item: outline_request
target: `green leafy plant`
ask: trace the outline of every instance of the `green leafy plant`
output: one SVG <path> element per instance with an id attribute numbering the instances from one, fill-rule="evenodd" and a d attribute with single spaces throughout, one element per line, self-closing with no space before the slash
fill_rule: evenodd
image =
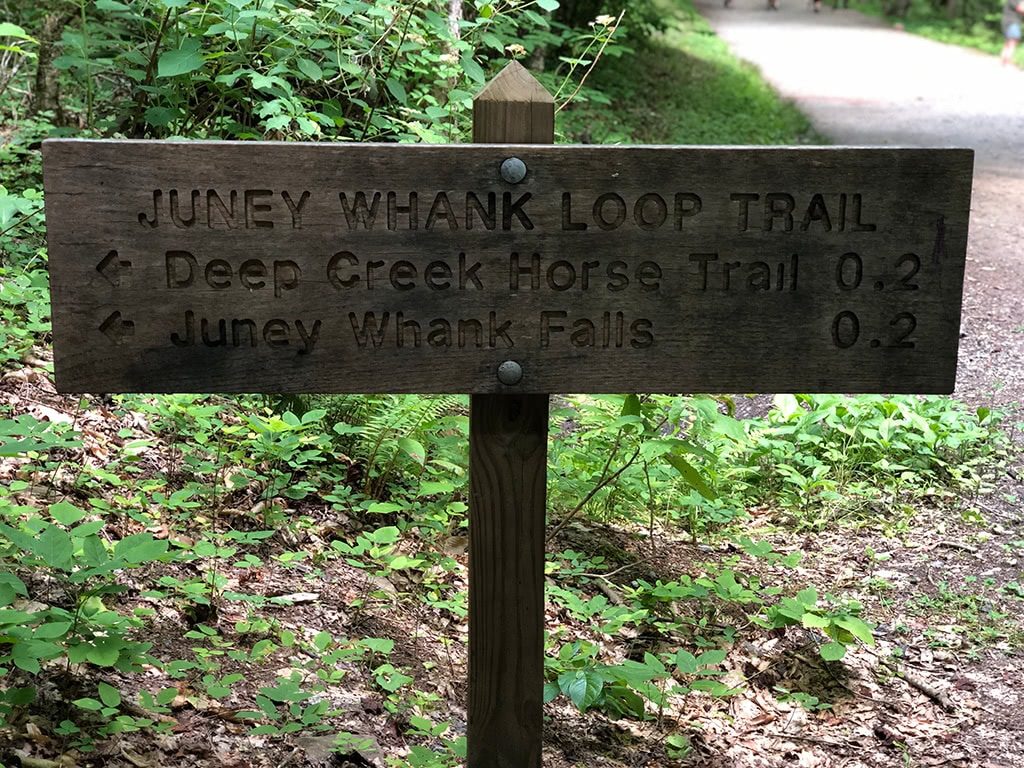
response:
<path id="1" fill-rule="evenodd" d="M 547 656 L 545 660 L 546 673 L 549 679 L 544 688 L 544 701 L 551 701 L 559 695 L 565 695 L 580 712 L 599 708 L 614 717 L 645 718 L 647 701 L 659 710 L 664 707 L 670 694 L 684 694 L 690 691 L 702 691 L 715 696 L 729 695 L 733 690 L 714 679 L 721 672 L 716 668 L 726 657 L 725 650 L 710 650 L 697 655 L 681 649 L 663 659 L 652 653 L 645 653 L 642 661 L 629 659 L 615 664 L 598 664 L 599 646 L 585 641 L 577 641 L 560 646 L 556 657 Z"/>
<path id="2" fill-rule="evenodd" d="M 523 3 L 472 3 L 455 23 L 429 3 L 355 0 L 273 3 L 209 0 L 199 14 L 180 0 L 161 0 L 151 4 L 82 3 L 78 21 L 68 25 L 63 34 L 63 54 L 54 62 L 79 84 L 86 97 L 86 123 L 136 136 L 200 135 L 239 138 L 341 138 L 361 140 L 450 141 L 467 132 L 471 96 L 484 84 L 490 62 L 552 46 L 592 48 L 594 38 L 608 48 L 610 33 L 604 26 L 580 35 L 553 21 L 547 13 L 559 6 L 552 0 Z M 110 82 L 129 98 L 114 101 L 100 95 Z"/>
<path id="3" fill-rule="evenodd" d="M 296 674 L 289 677 L 279 677 L 275 685 L 262 687 L 254 699 L 259 710 L 244 710 L 238 713 L 238 717 L 244 719 L 259 719 L 270 721 L 254 727 L 251 732 L 254 735 L 281 735 L 299 732 L 324 732 L 330 730 L 330 725 L 322 721 L 334 713 L 328 700 L 322 699 L 313 702 L 314 694 L 303 690 L 300 685 L 301 679 Z"/>
<path id="4" fill-rule="evenodd" d="M 820 630 L 830 640 L 819 647 L 820 656 L 827 661 L 836 661 L 844 657 L 848 647 L 859 641 L 867 645 L 875 645 L 872 627 L 858 616 L 862 606 L 853 602 L 831 609 L 820 606 L 817 590 L 809 588 L 799 592 L 794 598 L 785 597 L 776 604 L 767 608 L 765 613 L 768 625 L 774 628 L 794 626 Z"/>

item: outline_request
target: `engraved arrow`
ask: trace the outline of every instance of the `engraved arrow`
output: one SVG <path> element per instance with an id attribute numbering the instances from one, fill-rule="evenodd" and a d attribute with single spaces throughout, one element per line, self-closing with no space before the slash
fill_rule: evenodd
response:
<path id="1" fill-rule="evenodd" d="M 131 260 L 119 258 L 117 250 L 112 250 L 106 256 L 96 267 L 97 271 L 114 287 L 120 287 L 123 275 L 125 276 L 130 273 L 132 265 Z"/>
<path id="2" fill-rule="evenodd" d="M 134 331 L 135 325 L 133 321 L 124 320 L 120 312 L 115 310 L 98 328 L 112 343 L 119 345 L 124 343 L 130 337 L 134 335 Z"/>

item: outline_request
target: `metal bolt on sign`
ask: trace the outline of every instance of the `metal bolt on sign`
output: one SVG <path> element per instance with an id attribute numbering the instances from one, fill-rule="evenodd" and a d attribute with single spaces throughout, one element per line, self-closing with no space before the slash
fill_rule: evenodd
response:
<path id="1" fill-rule="evenodd" d="M 517 384 L 523 379 L 523 371 L 522 367 L 518 362 L 511 360 L 506 360 L 498 366 L 497 377 L 501 383 L 509 386 Z"/>
<path id="2" fill-rule="evenodd" d="M 500 169 L 501 176 L 507 183 L 516 184 L 522 181 L 525 177 L 527 173 L 527 168 L 524 162 L 517 157 L 511 157 L 502 162 Z"/>

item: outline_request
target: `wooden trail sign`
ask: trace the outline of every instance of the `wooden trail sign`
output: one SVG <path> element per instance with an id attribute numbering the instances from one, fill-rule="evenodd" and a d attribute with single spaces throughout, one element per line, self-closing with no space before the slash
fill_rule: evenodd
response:
<path id="1" fill-rule="evenodd" d="M 651 147 L 431 146 L 57 140 L 44 143 L 57 382 L 64 391 L 389 392 L 845 391 L 951 392 L 954 382 L 972 170 L 970 150 Z M 506 360 L 518 361 L 524 375 L 512 386 L 498 380 L 495 369 Z M 522 161 L 526 177 L 515 183 L 503 179 L 501 165 L 509 157 Z"/>
<path id="2" fill-rule="evenodd" d="M 472 392 L 470 422 L 469 768 L 537 768 L 541 762 L 545 481 L 548 392 L 825 391 L 862 392 L 950 392 L 954 386 L 973 159 L 970 149 L 916 149 L 653 147 L 552 147 L 553 100 L 521 66 L 512 63 L 474 100 L 474 146 L 419 146 L 210 142 L 46 141 L 44 162 L 57 386 L 67 392 Z"/>

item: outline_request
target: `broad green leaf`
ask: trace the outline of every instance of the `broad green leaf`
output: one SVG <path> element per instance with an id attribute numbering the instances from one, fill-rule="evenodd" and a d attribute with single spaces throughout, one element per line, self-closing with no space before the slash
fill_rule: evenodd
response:
<path id="1" fill-rule="evenodd" d="M 644 664 L 650 669 L 654 670 L 659 677 L 668 675 L 667 669 L 659 658 L 653 654 L 646 652 L 644 655 Z"/>
<path id="2" fill-rule="evenodd" d="M 99 701 L 93 698 L 85 697 L 86 698 L 75 699 L 72 703 L 81 709 L 89 711 L 98 711 L 103 708 L 103 704 Z"/>
<path id="3" fill-rule="evenodd" d="M 301 418 L 302 425 L 307 425 L 312 424 L 321 420 L 327 415 L 327 409 L 313 409 L 304 413 Z"/>
<path id="4" fill-rule="evenodd" d="M 58 569 L 65 570 L 70 567 L 73 553 L 73 545 L 70 535 L 61 529 L 53 525 L 49 525 L 39 536 L 35 549 L 36 554 L 49 566 Z"/>
<path id="5" fill-rule="evenodd" d="M 677 653 L 675 659 L 675 663 L 681 673 L 686 674 L 696 674 L 698 670 L 697 660 L 695 656 L 687 651 L 680 649 Z"/>
<path id="6" fill-rule="evenodd" d="M 802 625 L 806 628 L 816 628 L 823 629 L 829 626 L 832 620 L 809 612 L 804 614 L 801 618 Z"/>
<path id="7" fill-rule="evenodd" d="M 570 699 L 579 711 L 583 712 L 593 706 L 599 698 L 604 685 L 604 680 L 600 675 L 583 670 L 563 673 L 558 679 L 559 687 Z"/>
<path id="8" fill-rule="evenodd" d="M 391 502 L 373 502 L 366 507 L 367 511 L 374 514 L 391 514 L 397 512 L 401 512 L 405 507 L 402 505 Z"/>
<path id="9" fill-rule="evenodd" d="M 632 660 L 626 660 L 620 664 L 604 668 L 603 673 L 606 679 L 620 680 L 636 688 L 640 687 L 645 684 L 662 676 L 665 671 L 663 665 L 661 671 L 646 664 Z"/>
<path id="10" fill-rule="evenodd" d="M 63 637 L 71 626 L 71 622 L 49 622 L 36 627 L 33 633 L 33 637 L 37 639 L 55 639 Z"/>
<path id="11" fill-rule="evenodd" d="M 60 502 L 50 506 L 49 511 L 52 518 L 63 525 L 70 526 L 75 524 L 87 515 L 86 512 L 67 502 Z"/>
<path id="12" fill-rule="evenodd" d="M 461 63 L 464 71 L 471 81 L 482 84 L 486 78 L 485 72 L 474 59 L 471 52 L 467 52 L 462 55 L 461 59 Z"/>
<path id="13" fill-rule="evenodd" d="M 36 674 L 41 670 L 39 661 L 54 658 L 60 654 L 60 648 L 55 643 L 39 640 L 22 640 L 14 644 L 11 653 L 11 658 L 15 665 L 25 671 Z"/>
<path id="14" fill-rule="evenodd" d="M 398 444 L 400 449 L 411 457 L 416 462 L 422 466 L 425 462 L 426 452 L 424 446 L 419 442 L 411 438 L 406 437 L 399 439 Z"/>
<path id="15" fill-rule="evenodd" d="M 395 642 L 391 639 L 381 638 L 363 638 L 358 643 L 372 652 L 387 655 L 393 651 Z"/>
<path id="16" fill-rule="evenodd" d="M 201 45 L 199 41 L 194 39 L 186 39 L 179 49 L 165 52 L 159 56 L 157 67 L 157 75 L 162 78 L 179 76 L 193 72 L 201 68 L 205 62 L 200 51 Z"/>
<path id="17" fill-rule="evenodd" d="M 34 38 L 27 34 L 23 28 L 10 22 L 0 22 L 0 37 L 13 37 L 25 40 L 34 41 Z"/>
<path id="18" fill-rule="evenodd" d="M 16 706 L 24 706 L 29 704 L 35 700 L 36 690 L 34 686 L 27 686 L 25 687 L 18 687 L 8 688 L 4 697 L 7 703 Z"/>
<path id="19" fill-rule="evenodd" d="M 33 621 L 34 614 L 18 610 L 4 609 L 0 611 L 0 624 L 6 625 L 15 624 L 23 624 Z"/>
<path id="20" fill-rule="evenodd" d="M 264 124 L 264 128 L 268 131 L 274 131 L 286 129 L 290 126 L 292 119 L 290 115 L 278 115 L 268 119 Z"/>
<path id="21" fill-rule="evenodd" d="M 420 567 L 425 562 L 421 559 L 413 558 L 403 555 L 399 555 L 394 558 L 388 563 L 388 567 L 393 570 L 401 570 Z"/>
<path id="22" fill-rule="evenodd" d="M 298 68 L 305 76 L 314 81 L 319 81 L 323 79 L 323 72 L 320 66 L 315 62 L 307 58 L 299 58 L 296 63 Z M 305 421 L 305 416 L 303 420 Z"/>
<path id="23" fill-rule="evenodd" d="M 165 706 L 171 703 L 179 694 L 179 690 L 174 687 L 169 687 L 160 690 L 156 696 L 156 703 L 162 706 Z"/>
<path id="24" fill-rule="evenodd" d="M 799 592 L 796 599 L 803 605 L 808 608 L 812 608 L 817 604 L 818 598 L 818 594 L 816 590 L 812 588 L 808 588 Z"/>
<path id="25" fill-rule="evenodd" d="M 544 10 L 550 12 L 557 10 L 560 6 L 560 2 L 557 0 L 536 0 L 538 6 Z"/>
<path id="26" fill-rule="evenodd" d="M 423 480 L 420 485 L 419 494 L 423 496 L 430 496 L 442 494 L 448 494 L 453 492 L 455 487 L 451 481 L 443 480 L 439 481 Z"/>
<path id="27" fill-rule="evenodd" d="M 300 691 L 295 683 L 284 681 L 278 686 L 268 686 L 260 689 L 261 693 L 271 701 L 276 702 L 290 702 L 299 701 L 309 697 L 309 694 L 304 694 Z"/>
<path id="28" fill-rule="evenodd" d="M 105 545 L 101 539 L 94 534 L 83 539 L 82 546 L 82 557 L 89 566 L 97 567 L 109 561 L 110 557 Z"/>
<path id="29" fill-rule="evenodd" d="M 677 454 L 665 454 L 666 461 L 677 470 L 686 482 L 703 497 L 710 500 L 716 500 L 718 496 L 701 475 L 695 467 L 694 467 L 681 456 Z"/>
<path id="30" fill-rule="evenodd" d="M 556 698 L 560 692 L 560 689 L 557 683 L 549 682 L 544 684 L 543 695 L 543 703 L 548 703 Z"/>
<path id="31" fill-rule="evenodd" d="M 625 416 L 641 416 L 641 403 L 639 397 L 635 394 L 630 394 L 625 397 L 620 415 Z"/>
<path id="32" fill-rule="evenodd" d="M 727 656 L 727 651 L 723 649 L 714 649 L 702 653 L 697 659 L 697 663 L 702 667 L 714 666 L 722 663 Z"/>
<path id="33" fill-rule="evenodd" d="M 90 522 L 81 524 L 74 527 L 69 532 L 73 538 L 84 539 L 100 532 L 105 526 L 105 521 L 100 520 Z"/>
<path id="34" fill-rule="evenodd" d="M 855 637 L 867 645 L 874 646 L 875 642 L 871 628 L 865 621 L 853 616 L 832 619 L 834 624 L 847 630 Z"/>
<path id="35" fill-rule="evenodd" d="M 28 553 L 37 554 L 36 549 L 37 544 L 36 539 L 24 532 L 2 523 L 0 523 L 0 534 L 5 536 L 21 550 Z"/>
<path id="36" fill-rule="evenodd" d="M 156 540 L 151 533 L 141 533 L 126 537 L 118 542 L 115 546 L 114 553 L 115 558 L 120 558 L 129 563 L 136 564 L 157 560 L 167 552 L 169 546 L 167 540 Z"/>
<path id="37" fill-rule="evenodd" d="M 408 97 L 406 90 L 400 81 L 393 77 L 389 77 L 385 84 L 392 95 L 398 102 L 404 106 L 407 105 Z"/>
<path id="38" fill-rule="evenodd" d="M 9 605 L 19 596 L 28 597 L 29 591 L 24 582 L 16 577 L 13 573 L 0 572 L 0 605 Z"/>
<path id="39" fill-rule="evenodd" d="M 825 644 L 820 647 L 819 652 L 822 658 L 827 661 L 836 661 L 843 658 L 846 653 L 846 648 L 842 643 L 831 642 Z"/>
<path id="40" fill-rule="evenodd" d="M 706 679 L 701 679 L 693 682 L 690 686 L 691 689 L 704 692 L 716 697 L 725 697 L 733 694 L 737 690 L 717 681 Z"/>
<path id="41" fill-rule="evenodd" d="M 103 667 L 110 667 L 115 665 L 119 657 L 123 644 L 120 640 L 113 638 L 104 638 L 95 640 L 93 645 L 87 647 L 85 658 L 91 663 Z"/>
<path id="42" fill-rule="evenodd" d="M 366 534 L 367 538 L 375 544 L 381 545 L 384 544 L 392 544 L 398 541 L 401 535 L 399 529 L 394 526 L 384 526 L 370 533 Z"/>
<path id="43" fill-rule="evenodd" d="M 118 691 L 112 686 L 104 682 L 100 682 L 98 686 L 98 691 L 101 701 L 108 707 L 119 707 L 122 700 Z"/>

